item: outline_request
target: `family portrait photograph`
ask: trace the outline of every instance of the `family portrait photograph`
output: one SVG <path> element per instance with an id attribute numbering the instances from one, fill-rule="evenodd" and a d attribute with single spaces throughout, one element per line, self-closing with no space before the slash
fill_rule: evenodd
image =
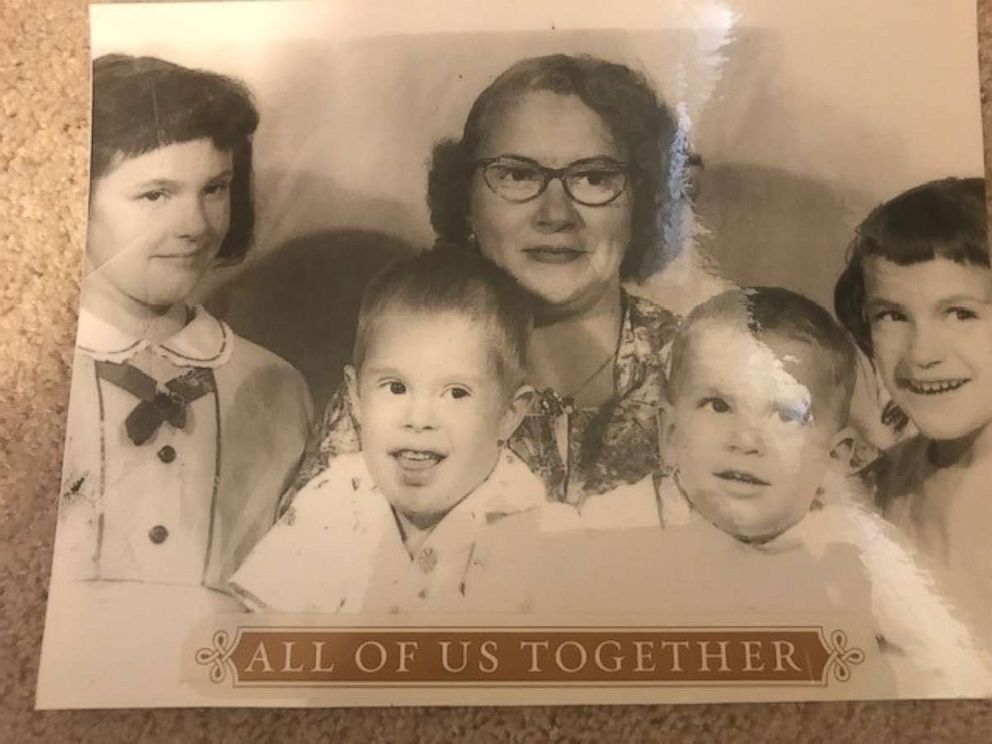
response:
<path id="1" fill-rule="evenodd" d="M 623 0 L 610 9 L 575 3 L 233 2 L 91 5 L 91 142 L 79 303 L 51 575 L 36 702 L 38 708 L 558 704 L 972 698 L 992 696 L 992 295 L 975 3 L 833 0 Z"/>

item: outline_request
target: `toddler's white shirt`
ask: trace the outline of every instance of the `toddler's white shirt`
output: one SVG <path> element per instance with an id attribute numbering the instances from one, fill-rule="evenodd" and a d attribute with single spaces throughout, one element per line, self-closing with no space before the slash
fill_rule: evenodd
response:
<path id="1" fill-rule="evenodd" d="M 511 538 L 519 527 L 532 531 L 540 529 L 547 499 L 543 482 L 514 454 L 504 449 L 491 476 L 447 513 L 412 556 L 407 550 L 390 503 L 374 483 L 361 453 L 339 455 L 298 493 L 287 511 L 231 578 L 230 587 L 250 609 L 301 613 L 374 612 L 404 612 L 458 606 L 471 588 L 473 576 L 487 567 L 487 541 Z"/>

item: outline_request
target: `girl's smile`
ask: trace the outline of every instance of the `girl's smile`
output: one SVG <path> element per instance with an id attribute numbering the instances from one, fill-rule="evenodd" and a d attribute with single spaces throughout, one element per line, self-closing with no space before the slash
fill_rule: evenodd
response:
<path id="1" fill-rule="evenodd" d="M 904 266 L 877 256 L 865 261 L 866 312 L 877 367 L 893 399 L 926 437 L 937 440 L 955 440 L 984 428 L 992 419 L 992 272 L 988 267 L 959 263 L 942 257 Z"/>
<path id="2" fill-rule="evenodd" d="M 970 381 L 966 379 L 925 380 L 903 379 L 899 383 L 911 392 L 918 395 L 938 395 L 957 390 Z"/>

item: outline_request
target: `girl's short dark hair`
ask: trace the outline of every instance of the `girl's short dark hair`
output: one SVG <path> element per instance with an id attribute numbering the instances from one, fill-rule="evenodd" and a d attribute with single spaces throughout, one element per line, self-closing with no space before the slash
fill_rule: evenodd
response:
<path id="1" fill-rule="evenodd" d="M 117 157 L 136 157 L 167 145 L 208 138 L 218 149 L 232 154 L 233 171 L 230 189 L 231 221 L 217 257 L 230 264 L 240 261 L 248 250 L 254 227 L 254 212 L 252 196 L 252 135 L 259 124 L 259 115 L 248 87 L 233 78 L 207 71 L 190 69 L 156 58 L 114 54 L 99 57 L 93 63 L 93 87 L 91 183 L 106 175 L 116 164 Z"/>
<path id="2" fill-rule="evenodd" d="M 948 178 L 926 183 L 903 193 L 875 208 L 856 230 L 856 235 L 848 250 L 847 265 L 835 284 L 834 303 L 837 316 L 853 336 L 859 346 L 869 357 L 873 356 L 870 327 L 864 312 L 866 297 L 864 278 L 864 261 L 875 256 L 903 266 L 943 258 L 962 264 L 990 267 L 987 233 L 985 184 L 982 178 Z"/>
<path id="3" fill-rule="evenodd" d="M 643 279 L 658 270 L 678 251 L 679 245 L 666 245 L 666 228 L 673 223 L 676 204 L 683 193 L 686 150 L 678 141 L 678 124 L 672 111 L 662 102 L 644 76 L 623 65 L 588 56 L 571 56 L 560 54 L 522 60 L 505 71 L 479 95 L 468 114 L 461 139 L 444 139 L 434 147 L 428 183 L 428 206 L 438 243 L 470 248 L 469 208 L 470 182 L 485 132 L 500 107 L 525 93 L 544 90 L 576 96 L 597 113 L 620 144 L 624 146 L 635 169 L 632 181 L 634 199 L 631 240 L 620 268 L 621 278 Z"/>

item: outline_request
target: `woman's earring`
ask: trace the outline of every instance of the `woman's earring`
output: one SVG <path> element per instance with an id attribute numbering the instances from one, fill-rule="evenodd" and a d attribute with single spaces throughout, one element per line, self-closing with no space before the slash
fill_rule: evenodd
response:
<path id="1" fill-rule="evenodd" d="M 470 248 L 478 252 L 478 240 L 470 217 L 466 216 L 464 219 L 465 239 L 466 247 Z"/>

